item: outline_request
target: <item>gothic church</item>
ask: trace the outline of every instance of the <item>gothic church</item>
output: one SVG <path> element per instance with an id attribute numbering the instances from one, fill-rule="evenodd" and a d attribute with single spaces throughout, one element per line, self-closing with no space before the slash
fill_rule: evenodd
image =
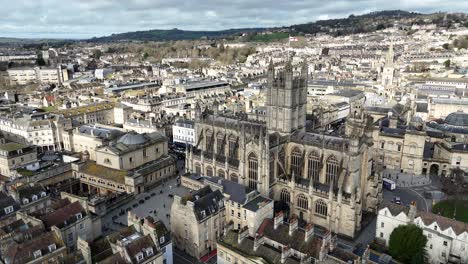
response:
<path id="1" fill-rule="evenodd" d="M 204 110 L 197 104 L 196 111 L 196 131 L 198 139 L 196 145 L 189 149 L 186 156 L 187 171 L 204 175 L 223 177 L 257 190 L 263 195 L 277 200 L 281 200 L 289 205 L 289 217 L 296 215 L 300 222 L 316 224 L 344 236 L 355 237 L 360 231 L 363 211 L 377 212 L 378 206 L 382 198 L 382 178 L 375 168 L 371 153 L 372 135 L 372 119 L 365 114 L 362 105 L 357 103 L 352 106 L 344 128 L 338 135 L 329 135 L 322 132 L 305 132 L 306 117 L 308 66 L 305 62 L 295 68 L 290 61 L 284 66 L 275 68 L 271 62 L 268 70 L 267 111 L 267 123 L 249 120 L 243 115 L 232 115 L 220 114 L 216 111 Z"/>

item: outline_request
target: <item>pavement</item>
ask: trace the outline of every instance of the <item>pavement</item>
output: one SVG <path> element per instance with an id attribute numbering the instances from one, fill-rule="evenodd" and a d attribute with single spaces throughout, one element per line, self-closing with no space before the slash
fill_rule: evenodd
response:
<path id="1" fill-rule="evenodd" d="M 393 180 L 398 185 L 396 186 L 405 187 L 409 187 L 422 186 L 429 185 L 432 183 L 432 179 L 430 176 L 422 175 L 416 175 L 412 173 L 403 173 L 399 170 L 385 169 L 383 172 L 383 177 L 386 178 Z"/>
<path id="2" fill-rule="evenodd" d="M 178 185 L 178 181 L 177 177 L 172 177 L 162 184 L 146 192 L 136 195 L 135 198 L 115 209 L 104 216 L 102 223 L 109 230 L 104 233 L 106 234 L 110 233 L 123 227 L 123 226 L 127 226 L 127 210 L 129 210 L 137 215 L 138 217 L 142 218 L 149 216 L 159 219 L 165 224 L 168 229 L 170 229 L 170 210 L 173 200 L 173 198 L 169 195 L 176 195 L 183 196 L 189 193 L 189 189 Z M 178 162 L 179 171 L 183 173 L 182 165 Z"/>

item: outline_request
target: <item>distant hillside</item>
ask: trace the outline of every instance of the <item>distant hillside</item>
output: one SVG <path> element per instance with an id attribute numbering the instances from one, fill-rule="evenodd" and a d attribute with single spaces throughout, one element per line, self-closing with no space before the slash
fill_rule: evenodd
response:
<path id="1" fill-rule="evenodd" d="M 189 31 L 177 29 L 167 30 L 154 30 L 131 32 L 115 34 L 108 36 L 93 38 L 88 41 L 93 42 L 139 41 L 157 41 L 180 40 L 194 40 L 204 38 L 213 39 L 229 37 L 236 37 L 244 33 L 249 35 L 242 40 L 249 41 L 264 42 L 275 41 L 288 36 L 288 32 L 292 32 L 300 34 L 304 34 L 329 33 L 333 35 L 344 35 L 358 33 L 371 32 L 392 26 L 395 21 L 408 18 L 416 18 L 420 16 L 429 16 L 417 13 L 397 10 L 391 11 L 381 11 L 357 16 L 351 15 L 347 18 L 324 20 L 278 28 L 263 28 L 233 29 L 218 31 Z M 266 31 L 273 32 L 283 32 L 280 34 L 266 36 L 261 33 Z"/>
<path id="2" fill-rule="evenodd" d="M 361 33 L 371 32 L 393 26 L 393 23 L 402 19 L 412 18 L 416 18 L 424 15 L 417 13 L 398 10 L 394 10 L 392 11 L 381 11 L 357 16 L 351 15 L 346 18 L 323 20 L 321 20 L 304 24 L 293 25 L 289 27 L 292 31 L 306 34 L 327 33 L 334 35 L 343 35 Z"/>
<path id="3" fill-rule="evenodd" d="M 113 34 L 109 36 L 93 38 L 88 41 L 95 42 L 102 42 L 125 41 L 159 41 L 182 40 L 192 40 L 205 38 L 212 39 L 227 37 L 238 35 L 245 33 L 259 32 L 265 30 L 261 28 L 250 28 L 246 29 L 233 29 L 218 31 L 189 31 L 176 29 L 168 30 L 155 30 L 141 31 Z"/>

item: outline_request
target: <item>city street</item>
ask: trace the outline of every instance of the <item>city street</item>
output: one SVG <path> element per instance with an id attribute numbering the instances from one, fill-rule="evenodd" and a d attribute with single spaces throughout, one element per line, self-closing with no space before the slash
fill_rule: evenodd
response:
<path id="1" fill-rule="evenodd" d="M 110 229 L 107 233 L 120 229 L 122 227 L 127 225 L 127 211 L 129 210 L 142 218 L 148 216 L 152 216 L 162 220 L 168 229 L 170 229 L 170 209 L 172 204 L 173 198 L 169 196 L 176 195 L 183 196 L 188 194 L 190 190 L 181 186 L 177 186 L 177 178 L 173 177 L 162 185 L 157 186 L 149 191 L 141 194 L 136 195 L 134 199 L 110 212 L 103 218 L 102 225 Z M 183 173 L 183 163 L 178 160 L 178 168 L 181 173 Z M 124 213 L 122 215 L 122 209 Z"/>

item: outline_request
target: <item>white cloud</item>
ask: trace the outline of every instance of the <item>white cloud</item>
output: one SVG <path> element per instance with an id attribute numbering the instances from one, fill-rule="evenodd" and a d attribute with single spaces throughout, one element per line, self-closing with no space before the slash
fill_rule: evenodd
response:
<path id="1" fill-rule="evenodd" d="M 398 9 L 425 12 L 448 11 L 461 12 L 468 11 L 468 1 L 450 0 L 443 1 L 433 0 L 418 1 L 408 0 L 337 0 L 333 1 L 313 0 L 290 0 L 286 1 L 270 0 L 124 0 L 80 0 L 76 1 L 48 0 L 23 1 L 0 0 L 0 36 L 27 37 L 48 37 L 85 38 L 139 30 L 179 28 L 189 30 L 215 30 L 233 28 L 282 26 L 309 22 L 321 19 L 345 17 L 351 14 L 362 14 L 369 11 Z"/>

